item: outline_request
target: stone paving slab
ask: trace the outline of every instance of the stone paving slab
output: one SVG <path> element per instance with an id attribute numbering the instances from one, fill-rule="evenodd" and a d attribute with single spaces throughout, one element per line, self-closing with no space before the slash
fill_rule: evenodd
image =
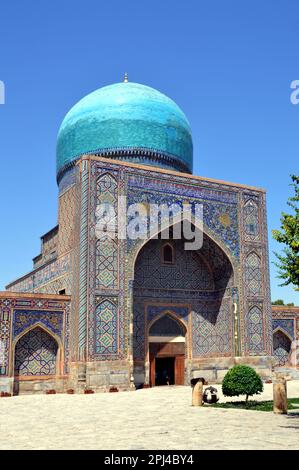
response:
<path id="1" fill-rule="evenodd" d="M 165 449 L 169 450 L 196 449 L 299 449 L 299 416 L 295 414 L 287 416 L 275 415 L 273 413 L 230 409 L 217 409 L 209 407 L 196 408 L 191 406 L 191 387 L 157 387 L 133 392 L 107 393 L 88 395 L 70 395 L 64 394 L 50 395 L 20 396 L 0 399 L 0 449 L 106 449 L 110 450 L 121 449 Z M 288 397 L 299 397 L 299 381 L 288 382 Z M 272 385 L 266 385 L 264 393 L 258 399 L 272 399 Z M 222 386 L 217 385 L 219 392 Z"/>

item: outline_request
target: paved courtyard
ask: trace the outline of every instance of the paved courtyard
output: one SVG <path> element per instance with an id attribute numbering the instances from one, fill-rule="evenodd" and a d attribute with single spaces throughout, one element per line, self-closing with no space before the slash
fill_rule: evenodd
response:
<path id="1" fill-rule="evenodd" d="M 210 407 L 195 408 L 191 406 L 191 389 L 187 387 L 158 387 L 134 392 L 106 393 L 89 395 L 48 395 L 20 396 L 0 399 L 0 449 L 161 449 L 299 449 L 299 412 L 285 416 L 275 415 L 270 412 L 263 412 L 239 410 L 214 409 Z M 299 381 L 288 382 L 288 397 L 299 397 Z M 265 391 L 258 399 L 272 399 L 272 385 L 265 385 Z M 216 386 L 220 391 L 222 386 Z"/>

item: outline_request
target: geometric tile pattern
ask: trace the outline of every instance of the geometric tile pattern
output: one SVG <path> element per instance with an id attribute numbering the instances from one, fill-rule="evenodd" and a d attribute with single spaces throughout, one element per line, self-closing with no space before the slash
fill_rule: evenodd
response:
<path id="1" fill-rule="evenodd" d="M 35 376 L 50 375 L 56 375 L 56 359 L 58 347 L 55 339 L 42 329 L 37 327 L 28 332 L 20 338 L 15 347 L 15 375 Z"/>
<path id="2" fill-rule="evenodd" d="M 175 261 L 173 264 L 166 264 L 162 263 L 161 253 L 165 240 L 154 239 L 146 243 L 139 253 L 135 265 L 134 288 L 154 288 L 181 289 L 212 290 L 227 287 L 231 279 L 232 273 L 231 264 L 226 256 L 208 237 L 204 237 L 203 247 L 197 251 L 189 250 L 184 250 L 184 240 L 170 240 L 169 242 L 173 248 Z"/>
<path id="3" fill-rule="evenodd" d="M 64 357 L 64 365 L 63 372 L 67 374 L 69 365 L 69 319 L 70 303 L 63 300 L 55 300 L 47 298 L 31 297 L 25 295 L 21 297 L 4 297 L 0 298 L 0 354 L 2 361 L 0 361 L 0 375 L 8 375 L 9 371 L 13 367 L 9 363 L 9 348 L 12 340 L 26 329 L 42 324 L 51 332 L 61 338 L 63 347 Z M 4 348 L 4 354 L 1 355 L 1 347 Z"/>
<path id="4" fill-rule="evenodd" d="M 242 243 L 241 258 L 242 269 L 240 281 L 240 340 L 241 348 L 245 354 L 254 355 L 272 355 L 272 345 L 273 341 L 272 328 L 272 317 L 269 272 L 268 247 L 267 217 L 266 208 L 266 197 L 265 193 L 257 193 L 253 191 L 243 189 L 240 194 L 241 232 L 240 234 Z"/>
<path id="5" fill-rule="evenodd" d="M 145 306 L 143 302 L 136 299 L 134 301 L 133 331 L 133 355 L 135 360 L 145 360 L 145 330 L 146 326 L 145 313 Z"/>
<path id="6" fill-rule="evenodd" d="M 259 218 L 258 207 L 255 202 L 250 198 L 245 204 L 243 210 L 243 219 L 245 238 L 247 240 L 259 240 Z"/>
<path id="7" fill-rule="evenodd" d="M 154 318 L 160 315 L 166 311 L 169 310 L 179 318 L 181 318 L 186 323 L 188 322 L 188 318 L 190 313 L 189 308 L 184 305 L 171 305 L 163 304 L 163 306 L 157 304 L 155 305 L 148 305 L 147 308 L 147 321 L 151 323 L 154 319 Z"/>
<path id="8" fill-rule="evenodd" d="M 226 297 L 221 300 L 210 301 L 198 300 L 192 308 L 192 335 L 193 357 L 227 356 L 232 354 L 232 317 L 230 305 L 231 305 L 230 298 Z"/>
<path id="9" fill-rule="evenodd" d="M 91 161 L 90 168 L 90 180 L 88 208 L 88 230 L 87 234 L 88 240 L 88 275 L 87 300 L 88 315 L 87 326 L 89 332 L 88 337 L 87 351 L 89 360 L 101 361 L 126 358 L 128 353 L 128 317 L 125 313 L 128 305 L 125 289 L 129 284 L 125 285 L 125 240 L 118 240 L 117 234 L 118 226 L 113 214 L 117 215 L 118 207 L 118 194 L 123 194 L 124 188 L 123 172 L 101 165 L 95 161 Z M 106 324 L 101 321 L 97 312 L 100 304 L 105 300 L 111 304 L 111 309 L 115 312 L 114 320 Z M 114 211 L 106 211 L 108 204 L 113 207 Z M 109 336 L 113 336 L 113 342 Z M 99 342 L 99 336 L 103 339 Z"/>
<path id="10" fill-rule="evenodd" d="M 292 340 L 295 339 L 294 332 L 294 319 L 273 319 L 272 323 L 273 325 L 273 331 L 274 331 L 278 328 L 284 330 L 284 332 L 288 333 L 288 334 Z"/>
<path id="11" fill-rule="evenodd" d="M 205 236 L 203 247 L 199 252 L 185 251 L 183 247 L 185 240 L 169 240 L 174 249 L 174 265 L 164 265 L 161 256 L 161 249 L 166 240 L 149 240 L 140 251 L 135 264 L 134 291 L 133 349 L 134 360 L 145 360 L 145 335 L 147 324 L 160 314 L 168 310 L 188 322 L 190 316 L 192 337 L 192 353 L 194 357 L 230 355 L 232 351 L 232 319 L 230 294 L 225 294 L 225 289 L 229 286 L 232 275 L 232 267 L 227 257 L 218 246 L 213 250 L 211 245 L 216 244 L 209 238 Z"/>
<path id="12" fill-rule="evenodd" d="M 112 355 L 117 354 L 118 350 L 118 314 L 116 305 L 112 302 L 108 300 L 103 300 L 98 306 L 96 310 L 95 327 L 95 348 L 96 354 Z"/>
<path id="13" fill-rule="evenodd" d="M 202 290 L 214 288 L 214 280 L 211 272 L 211 268 L 206 264 L 198 254 L 192 251 L 184 251 L 184 240 L 175 240 L 170 244 L 174 247 L 175 253 L 175 264 L 163 264 L 161 258 L 161 249 L 165 242 L 164 240 L 151 240 L 143 247 L 138 256 L 135 266 L 135 276 L 134 287 L 139 288 L 154 288 L 181 289 L 200 289 Z"/>
<path id="14" fill-rule="evenodd" d="M 164 315 L 155 322 L 152 325 L 150 329 L 149 334 L 152 336 L 171 336 L 169 337 L 185 336 L 185 331 L 182 327 L 182 325 L 177 322 L 173 317 L 168 314 Z"/>
<path id="15" fill-rule="evenodd" d="M 71 167 L 64 173 L 64 174 L 59 183 L 59 195 L 60 195 L 64 192 L 70 187 L 74 185 L 76 183 L 77 171 L 77 167 L 75 166 Z"/>
<path id="16" fill-rule="evenodd" d="M 279 330 L 274 333 L 273 338 L 273 343 L 274 357 L 275 355 L 277 365 L 281 366 L 285 365 L 288 361 L 291 348 L 291 340 L 281 331 Z"/>
<path id="17" fill-rule="evenodd" d="M 257 296 L 261 294 L 262 283 L 261 266 L 261 261 L 259 256 L 255 252 L 251 252 L 246 258 L 245 263 L 245 274 L 246 286 L 248 290 L 248 294 L 251 296 Z"/>
<path id="18" fill-rule="evenodd" d="M 262 309 L 255 305 L 250 308 L 246 318 L 247 319 L 246 330 L 247 341 L 246 341 L 248 349 L 249 354 L 260 353 L 264 351 L 263 330 L 263 316 Z"/>
<path id="19" fill-rule="evenodd" d="M 97 260 L 96 267 L 97 265 L 96 284 L 96 288 L 110 288 L 112 289 L 117 288 L 118 278 L 118 250 L 117 241 L 110 238 L 107 236 L 98 240 L 96 244 L 96 254 Z"/>
<path id="20" fill-rule="evenodd" d="M 278 361 L 282 364 L 288 359 L 288 354 L 290 351 L 290 342 L 296 341 L 297 355 L 297 360 L 294 356 L 290 358 L 294 366 L 296 363 L 298 368 L 299 360 L 299 307 L 283 306 L 273 306 L 272 309 L 273 340 L 274 356 L 276 356 Z M 295 359 L 298 362 L 294 362 Z"/>
<path id="21" fill-rule="evenodd" d="M 78 332 L 79 354 L 83 360 L 86 352 L 87 322 L 87 292 L 88 286 L 87 277 L 88 255 L 88 245 L 89 241 L 88 236 L 88 214 L 89 188 L 89 171 L 87 161 L 82 161 L 81 178 L 81 196 L 80 219 L 80 240 L 79 283 L 79 319 Z"/>
<path id="22" fill-rule="evenodd" d="M 127 205 L 140 202 L 148 206 L 148 204 L 164 204 L 169 207 L 173 204 L 177 204 L 178 206 L 182 207 L 183 202 L 190 202 L 193 214 L 195 210 L 195 204 L 199 203 L 203 205 L 203 222 L 213 233 L 217 235 L 237 260 L 239 257 L 239 243 L 238 220 L 238 212 L 236 202 L 219 203 L 218 200 L 221 200 L 221 197 L 225 198 L 226 194 L 220 191 L 214 201 L 206 200 L 202 199 L 202 192 L 194 190 L 194 196 L 192 200 L 186 200 L 183 196 L 179 199 L 177 194 L 171 192 L 167 181 L 161 179 L 160 191 L 154 192 L 149 190 L 147 178 L 143 182 L 142 190 L 140 187 L 136 188 L 131 187 L 131 190 L 128 194 Z M 128 248 L 129 250 L 138 242 L 135 240 L 128 240 Z"/>
<path id="23" fill-rule="evenodd" d="M 134 301 L 134 351 L 142 349 L 142 335 L 144 331 L 145 303 L 190 305 L 192 312 L 192 324 L 202 336 L 193 346 L 193 354 L 219 355 L 226 348 L 223 354 L 232 354 L 234 328 L 231 287 L 238 288 L 240 345 L 240 353 L 245 344 L 244 337 L 248 298 L 252 300 L 252 306 L 263 299 L 267 273 L 266 256 L 266 240 L 263 227 L 264 217 L 261 192 L 236 186 L 210 181 L 195 179 L 169 173 L 155 173 L 154 169 L 132 168 L 109 161 L 91 160 L 89 175 L 88 197 L 84 197 L 87 204 L 85 225 L 81 227 L 84 240 L 88 245 L 88 258 L 82 258 L 82 267 L 89 269 L 87 282 L 80 296 L 87 309 L 88 319 L 83 322 L 89 329 L 88 344 L 89 359 L 94 360 L 109 360 L 109 354 L 99 354 L 111 341 L 110 335 L 114 332 L 118 339 L 118 357 L 126 357 L 130 343 L 130 323 L 132 303 L 132 288 Z M 189 202 L 194 210 L 195 203 L 203 203 L 203 215 L 206 237 L 216 241 L 207 244 L 198 255 L 202 262 L 194 263 L 194 252 L 183 270 L 181 265 L 176 269 L 169 265 L 163 266 L 164 273 L 158 266 L 159 257 L 148 257 L 149 263 L 140 275 L 134 278 L 134 259 L 143 242 L 139 240 L 122 240 L 108 241 L 111 236 L 107 233 L 107 247 L 98 245 L 94 230 L 96 219 L 96 207 L 101 203 L 113 204 L 117 213 L 116 201 L 118 194 L 127 196 L 127 204 L 144 202 L 147 207 L 149 203 L 170 205 L 176 203 L 182 206 L 183 202 Z M 111 328 L 100 347 L 98 340 L 98 332 L 95 327 L 95 317 L 100 303 L 105 300 L 112 303 L 118 309 L 117 328 Z M 246 275 L 249 281 L 247 291 L 244 282 L 245 261 L 239 272 L 241 254 L 243 262 L 249 253 Z M 262 313 L 268 316 L 268 294 Z M 259 349 L 258 331 L 253 338 Z M 233 277 L 231 263 L 236 267 Z M 203 337 L 209 332 L 208 343 Z M 249 320 L 254 326 L 254 314 Z M 266 318 L 261 327 L 266 327 Z M 261 335 L 265 341 L 265 331 Z M 234 287 L 234 278 L 238 283 Z M 250 242 L 253 246 L 248 250 Z M 227 262 L 230 257 L 231 264 Z"/>
<path id="24" fill-rule="evenodd" d="M 262 255 L 264 268 L 263 271 L 263 299 L 264 311 L 265 331 L 264 335 L 267 354 L 273 355 L 273 345 L 272 322 L 272 312 L 271 299 L 270 284 L 269 261 L 268 232 L 267 223 L 266 194 L 264 194 L 261 199 L 261 220 L 259 220 L 260 226 L 260 235 L 263 246 L 261 253 Z"/>
<path id="25" fill-rule="evenodd" d="M 135 173 L 130 168 L 130 175 L 128 179 L 128 184 L 129 188 L 138 189 L 146 189 L 155 193 L 170 194 L 190 198 L 196 197 L 208 201 L 237 204 L 237 193 L 233 190 L 229 189 L 218 184 L 202 181 L 200 185 L 198 180 L 190 178 L 187 183 L 185 178 L 178 175 L 174 176 L 167 174 L 162 175 L 158 174 L 152 175 L 150 171 L 141 170 Z"/>
<path id="26" fill-rule="evenodd" d="M 34 289 L 34 292 L 37 293 L 56 294 L 63 289 L 65 290 L 66 295 L 71 295 L 72 293 L 72 286 L 73 274 L 70 272 L 49 282 L 45 285 L 40 286 Z"/>
<path id="27" fill-rule="evenodd" d="M 76 188 L 74 185 L 70 188 L 60 196 L 59 203 L 59 213 L 58 217 L 59 229 L 58 235 L 59 239 L 59 253 L 60 255 L 65 253 L 72 249 L 74 244 L 74 223 L 75 211 L 76 197 L 75 199 L 76 192 Z"/>
<path id="28" fill-rule="evenodd" d="M 15 337 L 21 333 L 27 328 L 32 326 L 38 322 L 43 324 L 51 331 L 55 334 L 61 337 L 63 332 L 63 312 L 61 311 L 51 312 L 53 311 L 26 310 L 18 309 L 14 311 L 13 326 L 13 337 Z"/>
<path id="29" fill-rule="evenodd" d="M 49 263 L 42 267 L 38 268 L 27 276 L 14 284 L 11 284 L 8 290 L 16 292 L 34 292 L 39 288 L 46 294 L 46 289 L 45 285 L 51 282 L 56 280 L 54 279 L 70 272 L 71 270 L 71 264 L 70 255 L 69 253 Z"/>
<path id="30" fill-rule="evenodd" d="M 105 289 L 109 288 L 114 289 L 118 287 L 118 246 L 117 241 L 113 239 L 115 234 L 109 232 L 109 223 L 116 223 L 115 215 L 117 214 L 118 194 L 118 189 L 117 182 L 111 174 L 105 173 L 97 177 L 97 206 L 101 205 L 102 208 L 107 205 L 107 210 L 111 207 L 113 207 L 114 212 L 108 221 L 108 214 L 106 217 L 108 231 L 102 233 L 96 244 L 96 287 Z"/>
<path id="31" fill-rule="evenodd" d="M 10 314 L 10 310 L 4 306 L 0 311 L 0 375 L 8 375 L 9 358 L 10 336 L 10 332 L 11 328 L 10 323 L 11 323 Z"/>
<path id="32" fill-rule="evenodd" d="M 112 206 L 117 212 L 117 199 L 118 189 L 116 180 L 110 173 L 105 173 L 100 175 L 97 179 L 97 200 L 98 204 L 108 204 Z"/>
<path id="33" fill-rule="evenodd" d="M 79 314 L 78 339 L 80 349 L 85 353 L 87 337 L 89 341 L 89 357 L 102 360 L 111 353 L 124 358 L 129 349 L 131 308 L 134 295 L 134 337 L 140 351 L 144 332 L 145 314 L 145 304 L 165 304 L 175 309 L 178 316 L 182 305 L 188 305 L 188 320 L 191 326 L 194 356 L 232 353 L 233 321 L 231 298 L 231 287 L 238 288 L 240 307 L 240 334 L 244 336 L 247 327 L 251 332 L 241 344 L 253 352 L 261 351 L 263 341 L 270 343 L 268 331 L 263 331 L 263 327 L 270 317 L 267 278 L 267 254 L 264 195 L 257 191 L 210 180 L 199 179 L 168 173 L 155 173 L 155 169 L 132 168 L 115 164 L 111 161 L 93 161 L 89 165 L 89 161 L 82 161 L 76 170 L 80 171 L 81 188 L 80 193 L 80 265 L 77 269 Z M 178 245 L 175 250 L 178 266 L 160 266 L 158 253 L 150 252 L 142 271 L 136 266 L 137 275 L 134 286 L 131 263 L 138 241 L 113 240 L 109 233 L 97 245 L 94 232 L 95 207 L 102 202 L 112 204 L 117 214 L 117 193 L 127 195 L 128 203 L 139 202 L 171 205 L 191 202 L 193 209 L 195 203 L 203 203 L 203 219 L 207 231 L 217 243 L 209 242 L 207 236 L 201 252 L 183 256 Z M 46 289 L 55 288 L 59 285 L 58 276 L 71 286 L 72 259 L 65 256 L 35 272 L 17 285 L 20 290 Z M 68 225 L 72 225 L 75 198 L 70 197 L 75 188 L 67 191 L 76 181 L 75 172 L 61 182 L 60 193 L 62 204 L 59 223 L 63 226 L 60 234 L 65 233 L 64 251 L 74 243 Z M 232 269 L 225 251 L 237 268 L 242 255 L 241 278 L 238 286 L 233 286 Z M 24 314 L 33 319 L 35 315 L 28 310 L 49 310 L 50 314 L 55 314 L 54 308 L 23 305 Z M 54 332 L 55 326 L 41 312 L 39 320 Z M 148 309 L 148 315 L 154 315 L 154 310 Z M 67 326 L 61 337 L 69 333 Z M 72 205 L 69 215 L 68 204 Z"/>

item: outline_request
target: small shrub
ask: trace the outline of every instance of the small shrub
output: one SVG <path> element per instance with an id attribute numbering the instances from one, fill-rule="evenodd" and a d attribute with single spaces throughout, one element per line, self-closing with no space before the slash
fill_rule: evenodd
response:
<path id="1" fill-rule="evenodd" d="M 90 389 L 85 389 L 84 392 L 84 394 L 93 394 L 94 392 L 94 390 Z"/>
<path id="2" fill-rule="evenodd" d="M 56 394 L 56 390 L 52 389 L 48 389 L 50 390 L 46 390 L 46 394 Z"/>
<path id="3" fill-rule="evenodd" d="M 74 390 L 72 389 L 67 389 L 66 393 L 69 394 L 74 394 Z"/>
<path id="4" fill-rule="evenodd" d="M 112 385 L 109 389 L 109 392 L 118 392 L 119 391 L 117 387 L 113 386 Z"/>
<path id="5" fill-rule="evenodd" d="M 236 365 L 229 370 L 226 374 L 223 380 L 222 387 L 222 391 L 224 395 L 229 397 L 242 395 L 246 395 L 246 402 L 248 401 L 248 397 L 259 393 L 263 391 L 263 384 L 261 378 L 254 369 L 248 366 L 244 365 Z"/>

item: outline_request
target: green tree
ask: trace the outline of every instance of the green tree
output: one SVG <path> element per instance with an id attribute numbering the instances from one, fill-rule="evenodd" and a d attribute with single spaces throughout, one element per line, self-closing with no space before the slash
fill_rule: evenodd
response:
<path id="1" fill-rule="evenodd" d="M 278 299 L 274 301 L 273 300 L 272 305 L 284 305 L 284 301 L 282 299 Z"/>
<path id="2" fill-rule="evenodd" d="M 282 254 L 275 253 L 279 263 L 273 263 L 278 267 L 279 271 L 278 277 L 284 280 L 281 286 L 292 284 L 295 286 L 295 290 L 299 290 L 299 209 L 298 205 L 299 199 L 299 176 L 291 175 L 293 183 L 290 184 L 294 187 L 295 195 L 289 198 L 287 203 L 295 213 L 290 214 L 282 213 L 280 221 L 281 223 L 281 229 L 272 231 L 273 238 L 280 243 L 284 244 L 285 246 L 282 251 Z"/>
<path id="3" fill-rule="evenodd" d="M 248 400 L 248 397 L 259 393 L 263 391 L 263 384 L 261 378 L 254 369 L 248 366 L 244 365 L 236 365 L 231 368 L 226 374 L 223 380 L 222 385 L 222 391 L 224 395 L 229 397 L 242 395 L 246 395 L 246 404 Z"/>

